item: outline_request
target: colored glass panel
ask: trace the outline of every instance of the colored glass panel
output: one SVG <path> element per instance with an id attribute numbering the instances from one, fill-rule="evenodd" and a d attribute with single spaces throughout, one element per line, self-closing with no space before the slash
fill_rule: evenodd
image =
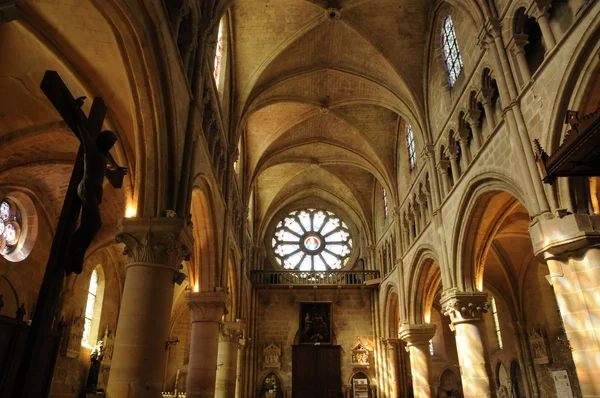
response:
<path id="1" fill-rule="evenodd" d="M 11 213 L 11 207 L 9 203 L 5 201 L 3 201 L 0 205 L 0 217 L 1 217 L 3 221 L 8 221 L 10 217 Z"/>
<path id="2" fill-rule="evenodd" d="M 444 21 L 444 25 L 442 29 L 442 52 L 448 76 L 449 87 L 453 87 L 462 70 L 463 65 L 453 23 L 451 16 L 447 16 Z"/>

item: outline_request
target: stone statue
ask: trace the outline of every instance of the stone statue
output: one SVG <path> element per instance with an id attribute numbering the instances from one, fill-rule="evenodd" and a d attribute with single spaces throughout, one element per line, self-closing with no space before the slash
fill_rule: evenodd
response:
<path id="1" fill-rule="evenodd" d="M 85 390 L 92 392 L 98 391 L 97 387 L 98 381 L 98 377 L 100 372 L 102 360 L 104 356 L 103 340 L 99 340 L 95 347 L 93 349 L 90 355 L 91 364 L 86 384 Z"/>
<path id="2" fill-rule="evenodd" d="M 72 271 L 79 275 L 82 271 L 85 253 L 101 226 L 100 205 L 103 195 L 103 184 L 107 168 L 125 175 L 128 169 L 117 166 L 109 155 L 109 151 L 117 141 L 116 135 L 111 131 L 102 131 L 94 142 L 86 126 L 86 121 L 83 115 L 79 110 L 83 104 L 84 96 L 76 99 L 77 105 L 76 113 L 78 118 L 78 131 L 84 150 L 84 165 L 83 176 L 78 186 L 77 194 L 82 206 L 80 225 L 72 237 L 69 248 L 68 260 L 65 266 L 67 277 Z"/>

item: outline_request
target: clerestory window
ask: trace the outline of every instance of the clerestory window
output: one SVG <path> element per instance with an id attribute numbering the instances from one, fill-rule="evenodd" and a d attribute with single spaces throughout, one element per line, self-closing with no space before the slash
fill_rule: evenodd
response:
<path id="1" fill-rule="evenodd" d="M 503 349 L 503 345 L 498 315 L 496 304 L 494 297 L 492 297 L 491 302 L 491 306 L 494 324 L 495 333 L 497 338 L 498 346 L 499 349 Z"/>
<path id="2" fill-rule="evenodd" d="M 223 47 L 223 24 L 224 26 L 223 19 L 220 22 L 219 27 L 216 48 L 214 63 L 214 76 L 215 82 L 217 87 L 220 87 L 220 81 L 222 69 Z"/>
<path id="3" fill-rule="evenodd" d="M 388 204 L 387 193 L 385 189 L 386 188 L 382 188 L 382 193 L 384 212 L 384 219 L 387 219 L 389 212 Z"/>
<path id="4" fill-rule="evenodd" d="M 352 249 L 352 239 L 347 224 L 330 211 L 308 208 L 308 209 L 292 211 L 277 224 L 272 242 L 272 247 L 275 259 L 279 265 L 288 270 L 311 271 L 317 271 L 340 270 L 346 265 L 350 257 Z"/>
<path id="5" fill-rule="evenodd" d="M 406 142 L 408 154 L 409 162 L 409 167 L 412 171 L 416 166 L 416 152 L 414 138 L 413 128 L 410 123 L 406 123 Z"/>
<path id="6" fill-rule="evenodd" d="M 459 49 L 459 47 L 455 32 L 454 25 L 451 17 L 449 14 L 444 20 L 442 31 L 442 51 L 448 77 L 449 86 L 452 87 L 455 85 L 456 81 L 462 70 L 463 64 Z"/>

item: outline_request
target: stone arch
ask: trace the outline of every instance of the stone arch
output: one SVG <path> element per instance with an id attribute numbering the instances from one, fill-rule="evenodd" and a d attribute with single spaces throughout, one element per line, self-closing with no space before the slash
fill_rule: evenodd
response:
<path id="1" fill-rule="evenodd" d="M 400 298 L 397 287 L 393 283 L 389 283 L 386 289 L 385 300 L 383 328 L 384 335 L 389 338 L 398 338 L 399 323 L 401 318 Z"/>
<path id="2" fill-rule="evenodd" d="M 215 223 L 215 214 L 213 191 L 206 177 L 200 175 L 196 180 L 192 193 L 191 206 L 192 234 L 194 238 L 194 244 L 192 265 L 190 268 L 190 284 L 193 291 L 212 291 L 218 282 L 218 275 L 217 268 L 219 265 L 218 257 L 219 249 L 219 238 L 217 234 L 218 230 Z"/>
<path id="3" fill-rule="evenodd" d="M 412 271 L 409 277 L 408 285 L 406 290 L 405 305 L 407 309 L 407 317 L 410 323 L 418 324 L 429 323 L 431 309 L 436 294 L 440 288 L 446 289 L 450 287 L 450 283 L 444 276 L 446 273 L 442 268 L 438 259 L 440 258 L 433 247 L 428 245 L 421 245 L 415 252 L 416 254 L 413 260 L 410 268 Z"/>
<path id="4" fill-rule="evenodd" d="M 451 263 L 457 265 L 452 272 L 456 273 L 454 277 L 457 288 L 462 291 L 477 291 L 477 277 L 475 264 L 471 264 L 469 256 L 474 249 L 474 232 L 472 228 L 479 221 L 475 218 L 483 207 L 486 197 L 498 192 L 505 192 L 517 199 L 527 210 L 530 215 L 531 204 L 524 200 L 525 196 L 517 184 L 509 177 L 499 171 L 488 171 L 475 178 L 471 181 L 461 199 L 453 229 L 450 247 L 457 248 L 451 254 Z"/>

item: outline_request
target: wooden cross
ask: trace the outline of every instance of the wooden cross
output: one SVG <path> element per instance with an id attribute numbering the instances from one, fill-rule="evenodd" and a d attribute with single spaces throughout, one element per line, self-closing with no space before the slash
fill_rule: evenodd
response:
<path id="1" fill-rule="evenodd" d="M 48 260 L 34 315 L 12 393 L 13 398 L 35 397 L 46 394 L 52 377 L 56 353 L 49 345 L 54 323 L 58 321 L 55 316 L 65 275 L 65 263 L 70 239 L 77 225 L 81 208 L 81 204 L 76 192 L 84 172 L 84 147 L 80 145 L 67 190 Z M 89 115 L 85 116 L 80 108 L 80 100 L 74 98 L 56 71 L 46 71 L 41 84 L 41 89 L 76 136 L 81 141 L 79 124 L 83 121 L 86 130 L 94 141 L 100 134 L 106 114 L 107 108 L 102 98 L 95 96 Z M 111 167 L 107 169 L 106 177 L 115 188 L 121 188 L 124 175 L 119 170 L 110 153 L 108 159 Z M 81 112 L 80 116 L 75 112 Z"/>

